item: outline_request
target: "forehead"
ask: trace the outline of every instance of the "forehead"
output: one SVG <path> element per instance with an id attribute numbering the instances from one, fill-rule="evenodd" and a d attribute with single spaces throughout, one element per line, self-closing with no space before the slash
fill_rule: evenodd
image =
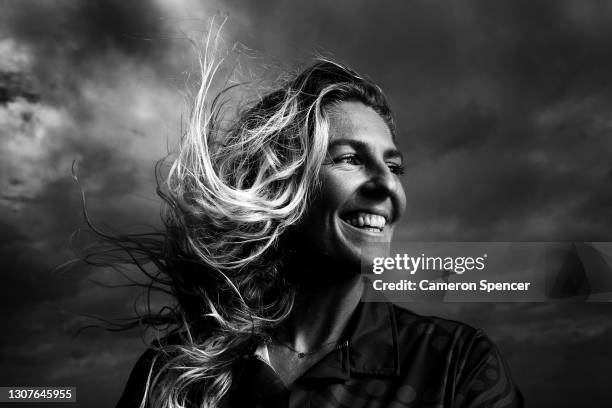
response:
<path id="1" fill-rule="evenodd" d="M 395 148 L 395 144 L 390 130 L 388 126 L 381 116 L 373 109 L 360 102 L 354 101 L 343 101 L 331 108 L 329 120 L 330 128 L 330 142 L 341 139 L 353 140 L 365 143 L 374 147 L 385 149 Z"/>

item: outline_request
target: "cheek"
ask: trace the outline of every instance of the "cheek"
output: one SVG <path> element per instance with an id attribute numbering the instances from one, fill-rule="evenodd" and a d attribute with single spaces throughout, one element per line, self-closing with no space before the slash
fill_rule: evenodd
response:
<path id="1" fill-rule="evenodd" d="M 350 193 L 351 189 L 348 180 L 343 180 L 338 177 L 328 177 L 323 178 L 318 197 L 316 201 L 316 205 L 329 215 L 330 213 L 334 213 L 340 210 L 350 197 Z"/>
<path id="2" fill-rule="evenodd" d="M 302 228 L 310 237 L 314 236 L 320 239 L 322 234 L 328 227 L 336 210 L 341 203 L 342 196 L 341 191 L 342 186 L 335 182 L 335 180 L 323 177 L 320 186 L 315 196 L 310 203 L 303 221 Z"/>
<path id="3" fill-rule="evenodd" d="M 399 184 L 399 186 L 397 190 L 397 200 L 398 214 L 398 218 L 401 217 L 405 210 L 406 206 L 406 197 L 405 192 L 401 184 Z"/>
<path id="4" fill-rule="evenodd" d="M 355 175 L 344 172 L 324 171 L 321 175 L 321 188 L 319 192 L 319 198 L 321 203 L 329 210 L 339 210 L 348 201 L 349 201 L 353 193 L 358 189 L 359 181 L 355 179 Z"/>

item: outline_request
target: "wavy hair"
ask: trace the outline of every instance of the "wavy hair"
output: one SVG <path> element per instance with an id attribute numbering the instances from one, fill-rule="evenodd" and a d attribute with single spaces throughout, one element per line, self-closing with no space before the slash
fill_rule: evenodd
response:
<path id="1" fill-rule="evenodd" d="M 162 290 L 176 299 L 176 307 L 163 313 L 151 313 L 138 317 L 141 324 L 171 323 L 177 327 L 175 340 L 159 342 L 156 360 L 151 368 L 141 406 L 177 408 L 196 401 L 200 407 L 216 407 L 232 383 L 232 365 L 241 357 L 249 354 L 291 313 L 296 290 L 283 271 L 294 248 L 292 238 L 318 188 L 319 171 L 326 157 L 329 137 L 329 109 L 343 101 L 360 101 L 380 114 L 394 134 L 395 130 L 391 112 L 384 95 L 378 86 L 347 67 L 330 59 L 318 58 L 306 68 L 289 76 L 272 91 L 240 109 L 234 118 L 227 120 L 227 107 L 230 86 L 216 93 L 211 90 L 221 62 L 212 57 L 215 43 L 207 45 L 200 59 L 201 74 L 193 102 L 188 126 L 182 137 L 166 179 L 159 183 L 158 193 L 166 203 L 164 219 L 165 230 L 161 234 L 129 235 L 99 235 L 113 248 L 128 254 L 127 261 L 136 265 L 151 278 L 150 289 Z M 100 266 L 99 258 L 88 256 L 85 261 Z M 152 262 L 156 270 L 153 274 L 144 264 Z"/>

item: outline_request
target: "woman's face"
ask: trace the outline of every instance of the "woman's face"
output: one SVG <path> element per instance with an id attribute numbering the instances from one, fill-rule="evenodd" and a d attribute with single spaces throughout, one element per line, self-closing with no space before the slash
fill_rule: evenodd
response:
<path id="1" fill-rule="evenodd" d="M 371 108 L 360 102 L 346 101 L 338 104 L 329 111 L 330 139 L 327 157 L 321 169 L 321 190 L 314 200 L 302 225 L 306 240 L 318 251 L 337 260 L 345 261 L 351 264 L 361 263 L 362 248 L 376 242 L 390 242 L 395 227 L 405 208 L 406 200 L 404 191 L 399 177 L 402 172 L 402 157 L 395 144 L 389 128 L 380 115 Z"/>

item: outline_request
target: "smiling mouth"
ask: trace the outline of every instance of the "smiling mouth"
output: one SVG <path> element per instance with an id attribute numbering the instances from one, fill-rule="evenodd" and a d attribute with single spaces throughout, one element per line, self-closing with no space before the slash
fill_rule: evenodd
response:
<path id="1" fill-rule="evenodd" d="M 378 232 L 378 233 L 383 231 L 387 221 L 385 217 L 380 215 L 359 211 L 361 212 L 353 212 L 345 215 L 341 217 L 344 222 L 358 229 L 371 232 Z"/>

